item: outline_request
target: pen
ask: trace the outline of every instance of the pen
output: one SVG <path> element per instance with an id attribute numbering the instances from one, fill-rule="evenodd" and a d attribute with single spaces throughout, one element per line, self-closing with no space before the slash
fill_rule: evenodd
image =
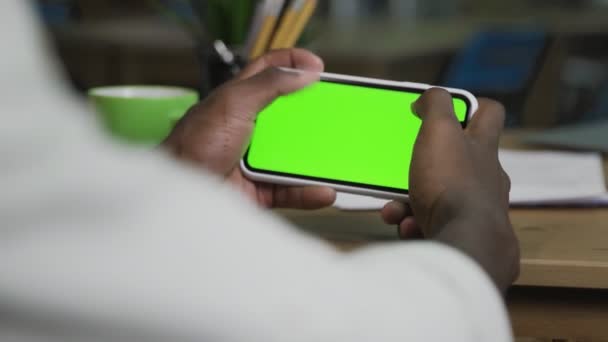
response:
<path id="1" fill-rule="evenodd" d="M 316 0 L 294 0 L 287 10 L 281 21 L 279 29 L 272 42 L 271 47 L 272 50 L 293 47 L 297 42 L 318 4 Z"/>
<path id="2" fill-rule="evenodd" d="M 297 16 L 298 9 L 302 7 L 304 0 L 292 0 L 291 4 L 287 8 L 281 19 L 280 24 L 270 46 L 270 50 L 274 50 L 279 49 L 283 46 L 283 41 L 286 40 L 296 16 Z"/>
<path id="3" fill-rule="evenodd" d="M 247 37 L 243 50 L 246 56 L 251 56 L 253 51 L 254 45 L 259 34 L 264 20 L 265 14 L 265 9 L 267 5 L 267 1 L 260 1 L 256 6 L 253 17 L 250 24 L 250 28 Z"/>
<path id="4" fill-rule="evenodd" d="M 270 40 L 275 30 L 280 12 L 284 3 L 284 0 L 264 0 L 264 17 L 258 33 L 249 56 L 251 60 L 259 57 L 267 51 Z"/>
<path id="5" fill-rule="evenodd" d="M 317 0 L 303 0 L 304 2 L 303 6 L 298 13 L 293 23 L 290 31 L 288 35 L 285 40 L 279 48 L 290 48 L 294 47 L 297 43 L 307 25 L 315 11 L 317 4 Z"/>
<path id="6" fill-rule="evenodd" d="M 230 68 L 230 71 L 233 76 L 237 74 L 241 71 L 242 67 L 242 61 L 240 61 L 237 55 L 231 50 L 230 50 L 222 40 L 215 40 L 213 44 L 214 52 L 219 56 L 221 61 Z"/>

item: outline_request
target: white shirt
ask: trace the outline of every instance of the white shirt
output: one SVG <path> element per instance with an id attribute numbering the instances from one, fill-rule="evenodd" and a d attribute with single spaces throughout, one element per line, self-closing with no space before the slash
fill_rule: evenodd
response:
<path id="1" fill-rule="evenodd" d="M 0 93 L 0 341 L 9 341 L 285 341 L 465 341 L 496 342 L 511 341 L 511 332 L 502 300 L 490 281 L 475 263 L 455 250 L 433 243 L 402 243 L 370 248 L 351 254 L 340 254 L 326 243 L 301 233 L 271 213 L 263 211 L 212 176 L 177 163 L 161 152 L 145 152 L 114 145 L 100 131 L 87 108 L 71 96 L 55 73 L 54 62 L 45 51 L 34 19 L 23 0 L 3 0 L 0 5 L 0 39 L 2 43 Z"/>

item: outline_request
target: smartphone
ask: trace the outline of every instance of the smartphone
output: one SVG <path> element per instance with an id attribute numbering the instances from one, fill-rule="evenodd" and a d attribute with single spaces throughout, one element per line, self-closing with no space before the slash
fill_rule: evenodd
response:
<path id="1" fill-rule="evenodd" d="M 422 122 L 411 110 L 411 106 L 430 85 L 417 83 L 392 81 L 323 73 L 319 81 L 297 92 L 280 97 L 258 114 L 249 148 L 241 161 L 242 172 L 251 180 L 284 185 L 303 186 L 328 186 L 340 191 L 388 199 L 407 200 L 409 188 L 409 171 L 415 142 Z M 452 96 L 456 116 L 464 128 L 478 107 L 477 99 L 465 90 L 445 88 Z"/>

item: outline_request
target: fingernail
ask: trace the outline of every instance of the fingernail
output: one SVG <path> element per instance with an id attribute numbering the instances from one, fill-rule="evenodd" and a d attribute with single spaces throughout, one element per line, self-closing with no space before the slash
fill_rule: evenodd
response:
<path id="1" fill-rule="evenodd" d="M 395 211 L 405 211 L 405 205 L 402 203 L 395 201 L 391 201 L 393 202 L 389 202 L 388 205 L 390 208 L 391 209 Z"/>
<path id="2" fill-rule="evenodd" d="M 334 189 L 330 188 L 324 188 L 324 195 L 328 197 L 329 198 L 333 198 L 335 203 L 336 195 L 337 197 L 337 193 Z"/>
<path id="3" fill-rule="evenodd" d="M 317 72 L 304 70 L 300 69 L 296 69 L 281 67 L 279 67 L 278 70 L 286 74 L 291 76 L 302 77 L 319 78 L 321 73 Z"/>
<path id="4" fill-rule="evenodd" d="M 294 69 L 283 67 L 279 67 L 278 69 L 283 72 L 291 75 L 300 76 L 304 74 L 304 71 L 296 69 Z"/>

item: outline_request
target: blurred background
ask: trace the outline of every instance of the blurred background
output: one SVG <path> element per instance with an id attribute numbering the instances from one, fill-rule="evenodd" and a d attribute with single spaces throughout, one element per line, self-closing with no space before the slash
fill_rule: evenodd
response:
<path id="1" fill-rule="evenodd" d="M 313 50 L 326 61 L 327 71 L 405 81 L 411 81 L 466 88 L 478 95 L 492 97 L 506 103 L 509 127 L 552 127 L 608 119 L 608 0 L 320 0 L 318 8 L 299 45 Z M 220 38 L 237 53 L 245 42 L 255 4 L 253 0 L 188 1 L 184 0 L 37 0 L 38 9 L 75 88 L 83 93 L 93 86 L 124 84 L 161 84 L 185 86 L 200 89 L 217 67 L 209 56 L 210 42 Z"/>

